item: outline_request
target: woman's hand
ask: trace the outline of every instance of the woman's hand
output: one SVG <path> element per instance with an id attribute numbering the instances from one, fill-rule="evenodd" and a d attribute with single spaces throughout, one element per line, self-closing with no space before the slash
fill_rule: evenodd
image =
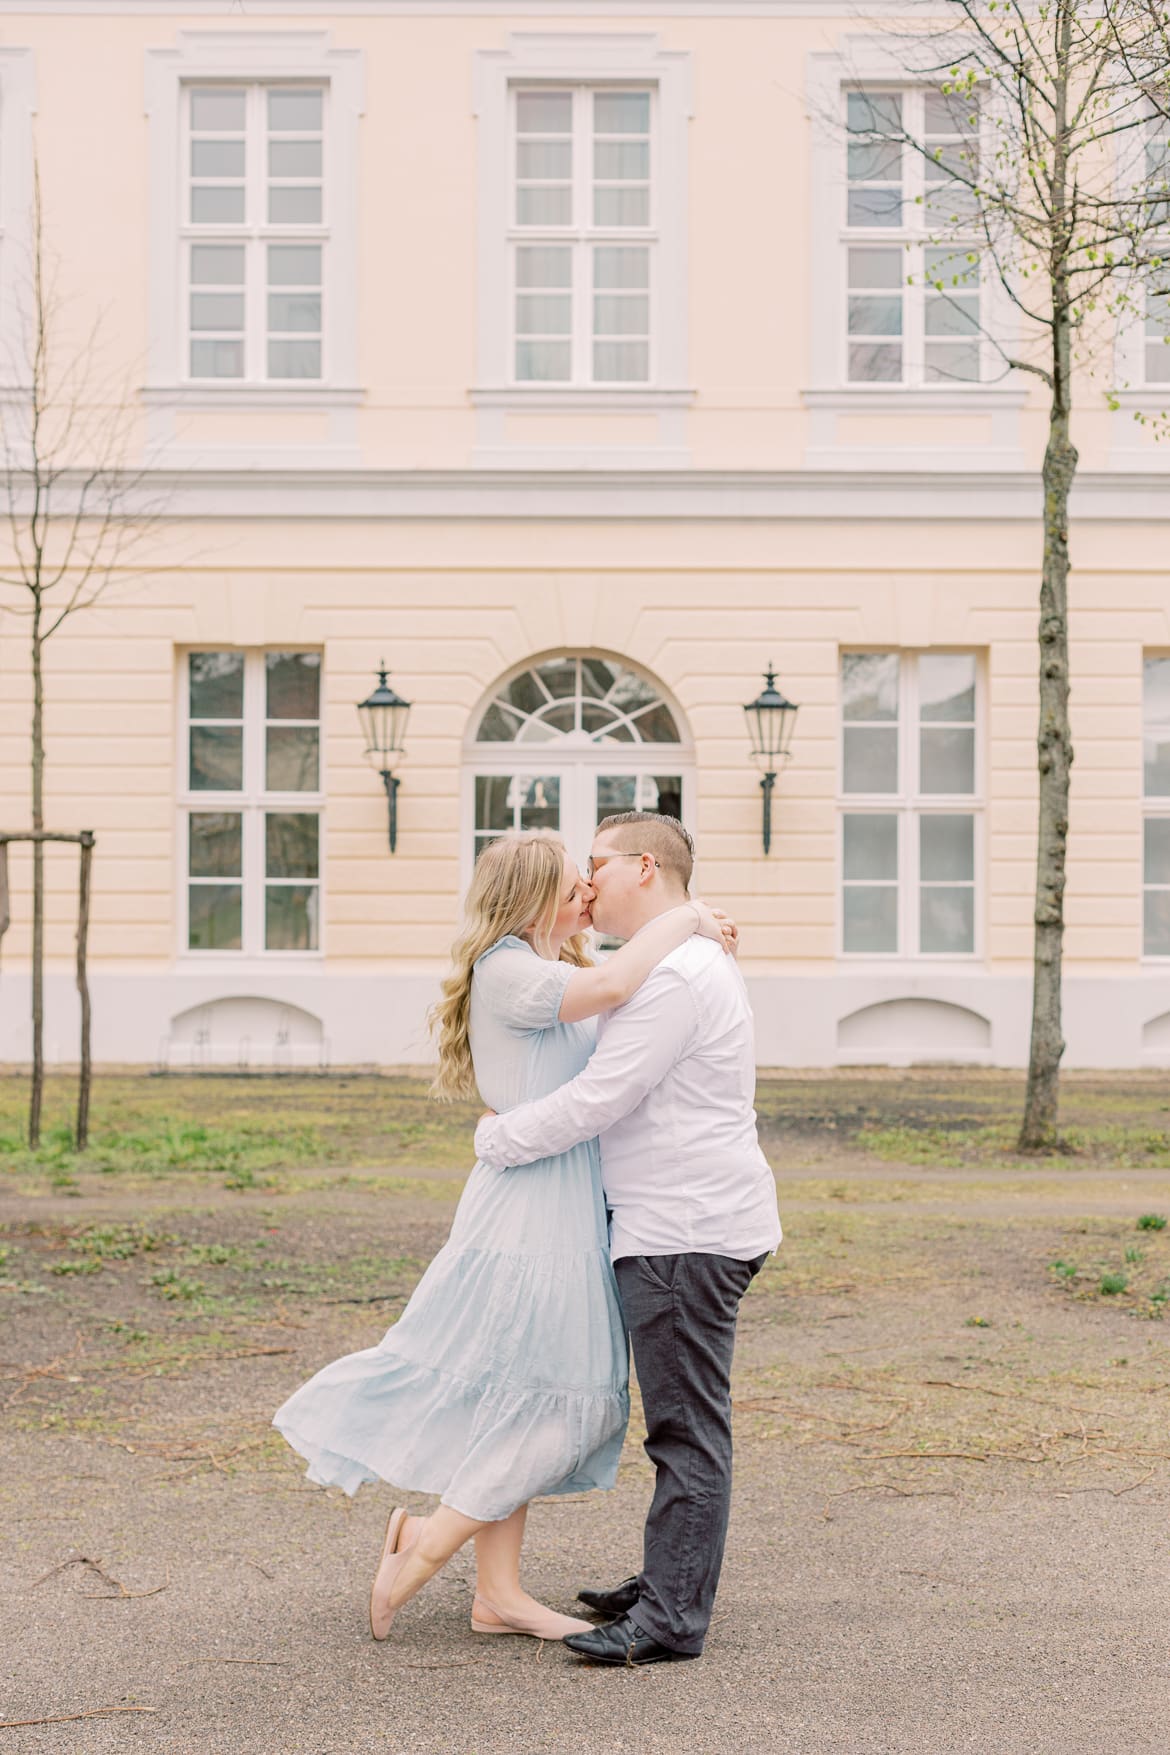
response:
<path id="1" fill-rule="evenodd" d="M 724 950 L 730 953 L 734 951 L 738 940 L 738 930 L 735 925 L 722 910 L 716 910 L 699 901 L 692 901 L 698 920 L 696 931 L 700 936 L 708 937 L 721 945 Z"/>
<path id="2" fill-rule="evenodd" d="M 737 923 L 722 909 L 712 907 L 710 911 L 721 927 L 724 948 L 737 957 L 739 948 L 739 931 Z"/>

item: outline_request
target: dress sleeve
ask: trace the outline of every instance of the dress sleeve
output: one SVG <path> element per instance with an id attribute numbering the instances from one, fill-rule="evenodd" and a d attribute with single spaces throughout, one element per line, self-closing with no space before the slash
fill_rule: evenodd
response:
<path id="1" fill-rule="evenodd" d="M 541 958 L 518 939 L 508 939 L 495 946 L 480 959 L 475 968 L 475 984 L 481 1000 L 503 1024 L 518 1031 L 539 1031 L 556 1024 L 565 989 L 574 972 L 573 964 Z"/>

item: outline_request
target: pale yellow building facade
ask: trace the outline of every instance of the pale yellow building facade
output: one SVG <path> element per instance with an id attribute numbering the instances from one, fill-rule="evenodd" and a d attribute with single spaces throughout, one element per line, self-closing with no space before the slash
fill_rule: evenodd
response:
<path id="1" fill-rule="evenodd" d="M 700 888 L 739 918 L 765 1065 L 947 1060 L 1018 1066 L 1027 1056 L 1035 822 L 1036 641 L 1043 394 L 997 371 L 978 333 L 1011 320 L 979 277 L 944 313 L 896 265 L 929 252 L 914 175 L 850 141 L 850 94 L 876 90 L 945 141 L 950 123 L 929 87 L 892 63 L 889 33 L 821 0 L 490 5 L 475 0 L 195 1 L 0 0 L 0 326 L 19 313 L 35 156 L 69 338 L 99 320 L 107 382 L 125 384 L 155 529 L 133 567 L 51 640 L 47 672 L 48 826 L 97 833 L 91 960 L 97 1058 L 110 1062 L 218 1065 L 417 1064 L 430 1058 L 425 1026 L 477 846 L 508 823 L 556 825 L 582 859 L 599 813 L 635 805 L 679 809 L 698 840 Z M 1116 1067 L 1170 1064 L 1170 500 L 1165 449 L 1133 412 L 1157 413 L 1165 386 L 1153 312 L 1109 340 L 1080 390 L 1072 622 L 1074 768 L 1066 957 L 1068 1063 Z M 0 827 L 28 826 L 28 625 L 0 593 Z M 75 1058 L 74 854 L 51 851 L 47 1052 Z M 763 855 L 760 788 L 742 714 L 770 662 L 799 712 Z M 391 856 L 385 795 L 364 757 L 357 712 L 382 660 L 410 709 Z M 0 962 L 0 1059 L 28 1057 L 28 858 L 14 849 L 12 915 Z"/>

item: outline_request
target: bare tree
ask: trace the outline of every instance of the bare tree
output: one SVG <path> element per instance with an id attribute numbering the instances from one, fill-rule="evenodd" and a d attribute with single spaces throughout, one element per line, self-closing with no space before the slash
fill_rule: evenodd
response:
<path id="1" fill-rule="evenodd" d="M 900 106 L 874 94 L 851 127 L 856 142 L 916 153 L 924 163 L 928 229 L 940 245 L 927 272 L 928 288 L 950 306 L 953 333 L 975 335 L 999 362 L 1001 373 L 1023 372 L 1043 383 L 1048 399 L 1048 435 L 1043 464 L 1043 535 L 1039 603 L 1038 851 L 1034 916 L 1033 1003 L 1028 1082 L 1018 1146 L 1027 1152 L 1058 1148 L 1059 1067 L 1063 1051 L 1061 986 L 1072 745 L 1069 712 L 1068 585 L 1070 566 L 1069 501 L 1078 461 L 1071 429 L 1075 403 L 1095 362 L 1108 362 L 1116 323 L 1139 320 L 1146 297 L 1163 296 L 1164 239 L 1170 228 L 1170 161 L 1151 147 L 1151 121 L 1166 102 L 1170 61 L 1164 0 L 944 0 L 945 26 L 887 32 L 895 61 L 932 88 L 950 118 L 931 133 L 906 128 Z M 1014 316 L 1011 339 L 972 315 L 971 286 L 996 283 Z M 954 375 L 973 376 L 970 350 Z"/>
<path id="2" fill-rule="evenodd" d="M 0 603 L 12 613 L 28 618 L 32 697 L 30 757 L 32 835 L 13 837 L 32 842 L 32 1073 L 28 1121 L 29 1146 L 40 1141 L 44 1074 L 44 852 L 46 839 L 82 841 L 81 835 L 54 835 L 45 830 L 45 646 L 70 618 L 93 605 L 116 580 L 125 577 L 129 556 L 157 520 L 157 509 L 143 503 L 143 470 L 129 468 L 134 413 L 124 392 L 99 378 L 100 318 L 79 341 L 69 342 L 70 320 L 45 243 L 40 179 L 35 167 L 29 269 L 18 308 L 20 334 L 8 366 L 9 389 L 0 398 L 0 438 L 8 547 L 0 577 Z M 83 1046 L 78 1148 L 83 1147 L 88 1104 L 88 1055 Z M 83 915 L 88 916 L 88 852 L 83 883 Z"/>

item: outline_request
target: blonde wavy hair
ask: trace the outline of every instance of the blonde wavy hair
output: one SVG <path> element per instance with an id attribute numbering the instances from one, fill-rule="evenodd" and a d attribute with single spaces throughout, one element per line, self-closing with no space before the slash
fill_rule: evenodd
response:
<path id="1" fill-rule="evenodd" d="M 438 1070 L 430 1095 L 443 1101 L 477 1096 L 469 1039 L 470 1006 L 473 969 L 478 958 L 506 935 L 527 935 L 536 948 L 549 948 L 549 935 L 561 902 L 564 847 L 560 838 L 546 831 L 508 832 L 489 844 L 480 854 L 465 902 L 464 926 L 452 949 L 452 969 L 442 984 L 442 998 L 429 1014 L 430 1031 L 438 1038 Z M 583 934 L 576 934 L 561 946 L 559 960 L 581 967 L 591 966 Z"/>

